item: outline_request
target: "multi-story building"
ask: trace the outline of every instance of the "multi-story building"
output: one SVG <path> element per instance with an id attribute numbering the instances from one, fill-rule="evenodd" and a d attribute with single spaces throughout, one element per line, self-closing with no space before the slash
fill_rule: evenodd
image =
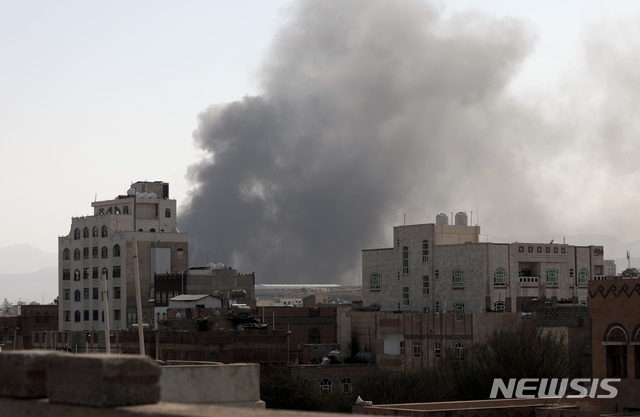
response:
<path id="1" fill-rule="evenodd" d="M 425 312 L 458 311 L 464 312 L 507 311 L 520 311 L 523 303 L 529 300 L 547 298 L 560 300 L 565 299 L 586 304 L 588 291 L 588 281 L 606 278 L 603 246 L 577 246 L 555 243 L 495 243 L 479 241 L 480 226 L 467 226 L 466 213 L 458 213 L 454 225 L 448 224 L 448 216 L 439 214 L 435 224 L 423 224 L 394 227 L 392 248 L 362 250 L 363 304 L 385 311 Z"/>
<path id="2" fill-rule="evenodd" d="M 102 274 L 106 274 L 109 311 L 110 329 L 115 330 L 125 328 L 137 322 L 134 268 L 138 268 L 140 281 L 143 322 L 153 323 L 154 287 L 155 274 L 174 274 L 188 269 L 188 235 L 179 231 L 177 227 L 176 200 L 169 199 L 169 184 L 162 182 L 135 182 L 125 195 L 120 195 L 110 200 L 92 202 L 93 215 L 72 218 L 69 235 L 59 237 L 59 331 L 87 331 L 104 329 L 104 315 Z M 133 257 L 137 251 L 137 260 Z"/>

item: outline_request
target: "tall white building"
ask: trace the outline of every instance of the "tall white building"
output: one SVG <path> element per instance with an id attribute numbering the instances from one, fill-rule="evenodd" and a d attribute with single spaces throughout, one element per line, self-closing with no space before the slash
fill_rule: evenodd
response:
<path id="1" fill-rule="evenodd" d="M 188 270 L 188 235 L 177 230 L 176 200 L 169 199 L 169 183 L 158 182 L 135 182 L 125 195 L 120 195 L 111 200 L 92 202 L 93 216 L 72 217 L 70 233 L 59 238 L 59 331 L 95 331 L 104 329 L 102 272 L 106 272 L 109 310 L 110 329 L 117 330 L 138 322 L 135 295 L 133 238 L 137 239 L 137 248 L 143 318 L 143 322 L 153 324 L 154 284 L 154 275 Z"/>
<path id="2" fill-rule="evenodd" d="M 611 266 L 604 259 L 603 246 L 577 246 L 553 243 L 501 243 L 479 242 L 480 226 L 467 226 L 466 214 L 458 212 L 454 226 L 449 224 L 447 215 L 439 214 L 436 223 L 394 227 L 393 247 L 380 249 L 366 249 L 362 251 L 363 305 L 378 307 L 383 311 L 409 311 L 418 312 L 461 311 L 472 312 L 495 311 L 520 311 L 523 303 L 535 299 L 546 298 L 586 303 L 588 291 L 588 280 L 604 279 Z"/>

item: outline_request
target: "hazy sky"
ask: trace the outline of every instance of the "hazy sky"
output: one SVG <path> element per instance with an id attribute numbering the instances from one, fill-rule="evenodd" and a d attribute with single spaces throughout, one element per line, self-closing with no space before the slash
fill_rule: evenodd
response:
<path id="1" fill-rule="evenodd" d="M 640 3 L 621 1 L 600 2 L 478 1 L 324 1 L 294 2 L 261 0 L 172 2 L 0 1 L 0 170 L 3 187 L 1 247 L 26 243 L 48 252 L 57 252 L 57 236 L 69 233 L 70 217 L 91 213 L 90 201 L 116 197 L 137 180 L 168 181 L 179 206 L 178 227 L 189 232 L 194 263 L 225 262 L 244 272 L 255 271 L 259 282 L 349 281 L 358 275 L 360 248 L 391 246 L 391 227 L 403 223 L 432 223 L 439 212 L 474 211 L 483 232 L 493 237 L 548 233 L 563 235 L 583 233 L 609 234 L 623 241 L 638 239 L 638 160 L 640 122 L 634 114 L 639 102 Z"/>

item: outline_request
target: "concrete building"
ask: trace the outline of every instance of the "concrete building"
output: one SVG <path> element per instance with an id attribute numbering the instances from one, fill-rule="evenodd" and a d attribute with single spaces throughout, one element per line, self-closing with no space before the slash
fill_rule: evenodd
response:
<path id="1" fill-rule="evenodd" d="M 186 292 L 189 294 L 209 294 L 217 296 L 225 301 L 224 305 L 228 307 L 232 304 L 238 303 L 247 304 L 255 308 L 255 274 L 239 274 L 236 270 L 219 263 L 217 264 L 209 264 L 203 267 L 193 267 L 188 270 L 186 282 Z"/>
<path id="2" fill-rule="evenodd" d="M 479 241 L 480 226 L 467 226 L 465 213 L 457 213 L 455 225 L 448 224 L 448 216 L 439 214 L 436 223 L 394 227 L 392 248 L 362 250 L 363 304 L 386 311 L 423 312 L 450 312 L 456 310 L 475 313 L 489 311 L 504 312 L 521 311 L 522 303 L 535 299 L 547 298 L 559 300 L 565 299 L 586 305 L 589 281 L 605 279 L 605 268 L 604 251 L 602 246 L 577 246 L 555 243 L 495 243 Z"/>
<path id="3" fill-rule="evenodd" d="M 153 324 L 153 309 L 155 297 L 154 278 L 156 274 L 168 274 L 188 270 L 188 234 L 178 231 L 176 201 L 169 198 L 169 183 L 159 182 L 135 182 L 125 195 L 119 195 L 113 199 L 92 202 L 93 214 L 88 216 L 72 217 L 69 235 L 59 237 L 59 331 L 88 331 L 104 329 L 103 292 L 101 278 L 103 271 L 107 277 L 110 329 L 115 330 L 125 328 L 138 321 L 136 310 L 134 274 L 134 253 L 137 249 L 143 316 L 142 322 Z M 134 237 L 137 242 L 137 248 L 133 246 Z"/>

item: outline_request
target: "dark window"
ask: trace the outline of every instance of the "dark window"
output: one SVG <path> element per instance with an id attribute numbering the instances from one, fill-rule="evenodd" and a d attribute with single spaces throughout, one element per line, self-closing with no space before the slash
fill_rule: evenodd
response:
<path id="1" fill-rule="evenodd" d="M 88 238 L 89 236 L 89 230 L 86 226 L 83 230 L 83 238 Z"/>
<path id="2" fill-rule="evenodd" d="M 65 248 L 63 252 L 63 260 L 70 260 L 70 250 L 67 248 Z"/>
<path id="3" fill-rule="evenodd" d="M 80 281 L 80 272 L 77 268 L 74 272 L 74 281 Z"/>
<path id="4" fill-rule="evenodd" d="M 95 260 L 96 259 L 99 257 L 98 251 L 98 247 L 96 246 L 95 245 L 92 249 L 92 256 Z"/>
<path id="5" fill-rule="evenodd" d="M 120 246 L 118 245 L 114 245 L 112 253 L 113 258 L 114 257 L 120 257 Z"/>
<path id="6" fill-rule="evenodd" d="M 104 259 L 108 258 L 108 251 L 107 247 L 102 247 L 101 252 L 101 257 Z"/>
<path id="7" fill-rule="evenodd" d="M 36 313 L 35 318 L 35 323 L 41 323 L 41 315 L 40 313 Z"/>
<path id="8" fill-rule="evenodd" d="M 113 289 L 114 299 L 120 299 L 121 297 L 121 287 L 114 287 Z"/>
<path id="9" fill-rule="evenodd" d="M 129 214 L 129 206 L 124 206 L 123 209 L 123 214 Z"/>
<path id="10" fill-rule="evenodd" d="M 99 319 L 99 310 L 93 310 L 93 321 L 98 321 Z"/>
<path id="11" fill-rule="evenodd" d="M 74 240 L 79 240 L 80 238 L 80 229 L 78 228 L 77 227 L 74 231 Z"/>
<path id="12" fill-rule="evenodd" d="M 92 277 L 93 279 L 97 279 L 99 274 L 98 273 L 98 267 L 93 267 L 92 272 Z"/>
<path id="13" fill-rule="evenodd" d="M 80 256 L 80 251 L 79 249 L 75 249 L 74 252 L 74 260 L 80 260 L 81 254 Z"/>
<path id="14" fill-rule="evenodd" d="M 75 290 L 74 295 L 74 300 L 77 301 L 81 301 L 81 295 L 79 290 Z"/>
<path id="15" fill-rule="evenodd" d="M 627 378 L 627 345 L 607 345 L 607 378 Z"/>
<path id="16" fill-rule="evenodd" d="M 94 237 L 98 237 L 98 230 L 97 226 L 94 226 L 92 230 L 92 236 Z"/>
<path id="17" fill-rule="evenodd" d="M 84 268 L 83 271 L 83 279 L 88 279 L 89 277 L 89 268 Z"/>
<path id="18" fill-rule="evenodd" d="M 99 289 L 96 287 L 94 287 L 93 290 L 93 299 L 96 300 L 99 298 Z"/>
<path id="19" fill-rule="evenodd" d="M 165 211 L 165 216 L 166 218 L 170 218 L 171 216 L 171 211 L 168 207 Z"/>
<path id="20" fill-rule="evenodd" d="M 81 314 L 79 310 L 76 310 L 74 314 L 74 318 L 75 322 L 80 322 L 81 320 Z"/>
<path id="21" fill-rule="evenodd" d="M 83 248 L 83 259 L 89 259 L 89 249 L 90 248 L 87 247 Z"/>
<path id="22" fill-rule="evenodd" d="M 108 237 L 108 229 L 106 225 L 103 225 L 101 231 L 102 231 L 101 236 L 104 237 Z"/>
<path id="23" fill-rule="evenodd" d="M 309 333 L 309 344 L 320 344 L 321 342 L 321 335 L 320 331 L 316 328 L 312 328 Z"/>
<path id="24" fill-rule="evenodd" d="M 115 310 L 114 311 L 114 320 L 118 321 L 121 320 L 121 310 L 117 309 Z"/>
<path id="25" fill-rule="evenodd" d="M 84 310 L 84 321 L 89 321 L 89 310 Z"/>
<path id="26" fill-rule="evenodd" d="M 112 276 L 114 278 L 120 278 L 121 276 L 121 267 L 119 266 L 115 266 L 113 267 Z"/>
<path id="27" fill-rule="evenodd" d="M 49 314 L 50 313 L 46 312 L 44 314 L 44 323 L 49 323 Z"/>
<path id="28" fill-rule="evenodd" d="M 83 291 L 83 298 L 86 300 L 90 299 L 89 298 L 89 288 L 84 288 Z"/>
<path id="29" fill-rule="evenodd" d="M 63 280 L 70 280 L 70 269 L 63 269 L 63 273 L 62 276 Z"/>

